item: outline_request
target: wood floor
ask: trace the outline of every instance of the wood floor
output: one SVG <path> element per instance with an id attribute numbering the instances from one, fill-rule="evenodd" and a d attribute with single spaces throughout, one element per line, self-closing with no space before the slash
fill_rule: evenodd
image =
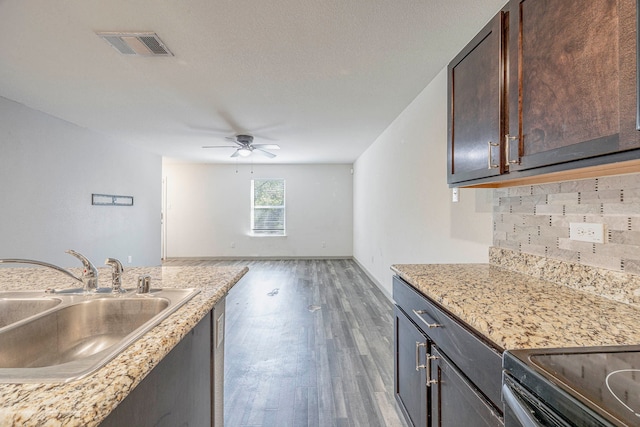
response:
<path id="1" fill-rule="evenodd" d="M 170 261 L 164 265 L 248 265 L 250 271 L 231 291 L 227 298 L 225 357 L 225 427 L 300 427 L 403 426 L 393 395 L 393 328 L 392 305 L 352 260 L 213 261 Z"/>

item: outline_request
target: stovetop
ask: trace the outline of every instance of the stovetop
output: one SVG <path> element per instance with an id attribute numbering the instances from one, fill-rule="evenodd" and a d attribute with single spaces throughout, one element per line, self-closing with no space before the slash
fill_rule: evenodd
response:
<path id="1" fill-rule="evenodd" d="M 640 346 L 618 346 L 612 347 L 529 350 L 516 350 L 505 353 L 504 367 L 513 376 L 551 406 L 558 406 L 561 413 L 567 409 L 572 402 L 583 406 L 583 411 L 593 414 L 594 418 L 600 420 L 593 425 L 632 426 L 640 426 Z M 569 411 L 565 416 L 570 420 L 578 413 Z"/>

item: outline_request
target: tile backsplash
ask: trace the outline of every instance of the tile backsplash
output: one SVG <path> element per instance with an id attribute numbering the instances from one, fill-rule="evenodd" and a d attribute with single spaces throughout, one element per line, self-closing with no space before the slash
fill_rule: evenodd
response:
<path id="1" fill-rule="evenodd" d="M 529 254 L 626 273 L 640 274 L 640 173 L 572 181 L 496 189 L 493 198 L 493 246 L 525 254 Z M 605 242 L 601 244 L 569 240 L 569 222 L 601 223 L 605 224 Z"/>

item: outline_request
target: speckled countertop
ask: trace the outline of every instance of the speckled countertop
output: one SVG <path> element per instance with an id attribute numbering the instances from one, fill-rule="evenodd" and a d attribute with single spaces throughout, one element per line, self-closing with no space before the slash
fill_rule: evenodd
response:
<path id="1" fill-rule="evenodd" d="M 0 426 L 94 426 L 99 424 L 128 394 L 213 307 L 248 270 L 246 267 L 153 267 L 149 268 L 127 268 L 123 276 L 123 287 L 134 288 L 139 274 L 149 274 L 152 278 L 152 288 L 200 288 L 200 293 L 148 332 L 99 370 L 81 379 L 67 383 L 57 384 L 0 384 Z M 38 290 L 50 287 L 59 288 L 77 287 L 78 283 L 57 272 L 41 268 L 0 268 L 0 290 Z M 111 274 L 109 269 L 99 268 L 101 286 L 108 286 Z"/>
<path id="2" fill-rule="evenodd" d="M 587 292 L 487 264 L 456 264 L 426 265 L 393 265 L 392 270 L 419 291 L 433 300 L 503 349 L 640 344 L 640 309 L 629 304 L 613 301 Z"/>

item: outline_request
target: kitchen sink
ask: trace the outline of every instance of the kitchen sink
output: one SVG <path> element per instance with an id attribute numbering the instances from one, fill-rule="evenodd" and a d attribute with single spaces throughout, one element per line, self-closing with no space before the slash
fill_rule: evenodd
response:
<path id="1" fill-rule="evenodd" d="M 146 294 L 136 294 L 131 291 L 124 294 L 58 295 L 54 298 L 35 297 L 31 298 L 3 298 L 0 302 L 0 311 L 3 303 L 24 313 L 29 312 L 25 307 L 20 311 L 16 308 L 29 306 L 29 302 L 34 302 L 34 314 L 0 328 L 0 383 L 51 382 L 65 382 L 81 378 L 103 366 L 136 340 L 176 310 L 200 291 L 192 289 L 158 289 Z M 56 305 L 47 307 L 45 302 Z"/>
<path id="2" fill-rule="evenodd" d="M 0 329 L 15 323 L 46 311 L 58 305 L 62 302 L 60 298 L 36 297 L 29 298 L 20 293 L 0 293 Z"/>

